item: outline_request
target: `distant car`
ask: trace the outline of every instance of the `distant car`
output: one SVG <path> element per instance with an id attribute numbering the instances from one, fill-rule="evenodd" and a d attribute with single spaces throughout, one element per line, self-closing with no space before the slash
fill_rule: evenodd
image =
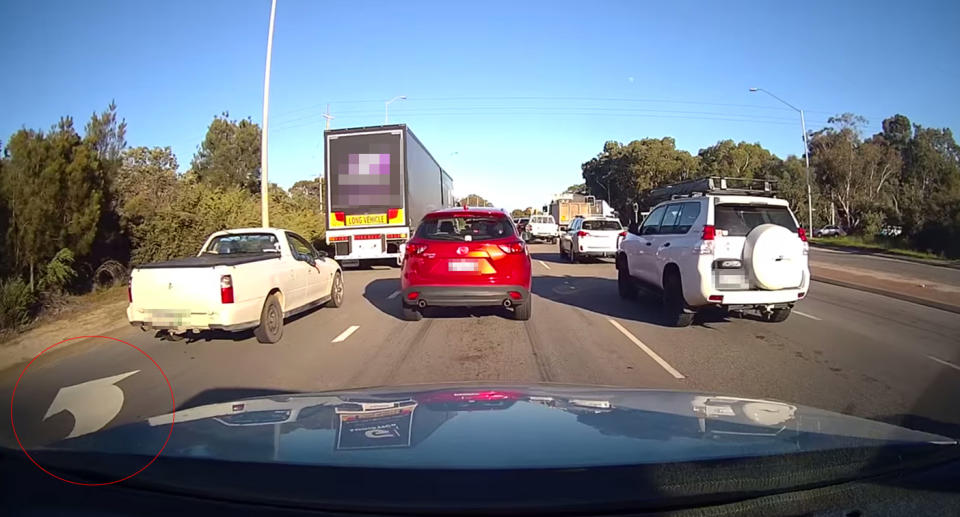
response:
<path id="1" fill-rule="evenodd" d="M 533 215 L 530 219 L 525 229 L 526 236 L 525 240 L 540 240 L 547 241 L 551 244 L 555 243 L 557 239 L 559 228 L 552 215 Z"/>
<path id="2" fill-rule="evenodd" d="M 530 218 L 522 218 L 517 220 L 516 221 L 516 227 L 518 235 L 525 241 L 529 238 L 527 231 L 528 229 Z"/>
<path id="3" fill-rule="evenodd" d="M 845 236 L 846 232 L 838 226 L 834 225 L 828 225 L 814 231 L 814 237 L 826 237 Z"/>
<path id="4" fill-rule="evenodd" d="M 878 235 L 885 237 L 894 237 L 898 236 L 902 234 L 902 227 L 897 225 L 885 225 L 878 231 Z"/>
<path id="5" fill-rule="evenodd" d="M 573 263 L 577 262 L 583 257 L 589 256 L 598 257 L 615 257 L 621 240 L 627 235 L 619 219 L 597 216 L 589 216 L 587 217 L 577 217 L 572 221 L 568 230 L 560 236 L 559 245 L 559 252 L 561 256 L 565 256 Z"/>
<path id="6" fill-rule="evenodd" d="M 407 244 L 401 269 L 402 303 L 402 317 L 413 322 L 422 318 L 422 310 L 430 306 L 501 306 L 508 310 L 516 320 L 529 320 L 532 311 L 531 284 L 531 260 L 525 244 L 520 238 L 510 217 L 501 210 L 489 208 L 452 208 L 429 213 L 423 218 L 414 236 Z"/>

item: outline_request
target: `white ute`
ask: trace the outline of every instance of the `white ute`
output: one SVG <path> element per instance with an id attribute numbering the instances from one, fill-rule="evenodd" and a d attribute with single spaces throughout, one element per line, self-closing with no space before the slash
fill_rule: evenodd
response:
<path id="1" fill-rule="evenodd" d="M 278 228 L 248 228 L 216 232 L 207 239 L 197 256 L 143 265 L 134 269 L 131 276 L 130 297 L 127 315 L 130 324 L 146 330 L 163 329 L 171 339 L 181 338 L 187 332 L 205 330 L 239 331 L 252 328 L 259 342 L 276 343 L 281 339 L 284 318 L 316 306 L 339 307 L 343 301 L 343 282 L 341 269 L 337 262 L 314 249 L 310 243 L 295 233 Z"/>
<path id="2" fill-rule="evenodd" d="M 530 217 L 525 229 L 524 240 L 538 240 L 547 241 L 552 244 L 558 239 L 559 228 L 552 215 L 547 214 L 545 215 L 534 215 Z"/>
<path id="3" fill-rule="evenodd" d="M 632 225 L 617 254 L 618 286 L 621 298 L 634 298 L 637 286 L 648 287 L 662 294 L 664 319 L 672 326 L 688 326 L 696 311 L 710 306 L 733 310 L 756 310 L 765 321 L 780 322 L 787 319 L 795 303 L 806 296 L 809 287 L 808 246 L 805 230 L 799 226 L 786 200 L 773 197 L 773 181 L 710 177 L 652 190 L 647 197 L 657 203 L 639 227 Z"/>

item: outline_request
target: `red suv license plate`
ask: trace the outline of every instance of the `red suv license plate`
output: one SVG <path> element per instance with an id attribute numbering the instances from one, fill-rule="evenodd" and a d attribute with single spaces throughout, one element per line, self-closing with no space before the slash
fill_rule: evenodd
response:
<path id="1" fill-rule="evenodd" d="M 450 261 L 448 265 L 448 270 L 452 272 L 474 272 L 478 271 L 478 261 Z"/>

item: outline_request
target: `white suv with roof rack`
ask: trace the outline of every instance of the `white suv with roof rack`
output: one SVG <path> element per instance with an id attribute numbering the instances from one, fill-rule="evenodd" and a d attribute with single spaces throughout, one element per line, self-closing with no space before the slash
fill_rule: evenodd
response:
<path id="1" fill-rule="evenodd" d="M 688 326 L 696 311 L 710 306 L 734 310 L 756 310 L 765 321 L 781 322 L 788 317 L 794 304 L 808 293 L 810 278 L 806 233 L 798 224 L 786 201 L 773 196 L 773 181 L 709 177 L 652 190 L 645 198 L 653 207 L 641 225 L 632 224 L 626 238 L 621 241 L 616 261 L 619 293 L 622 298 L 635 298 L 637 287 L 649 287 L 662 293 L 664 318 L 671 326 Z"/>

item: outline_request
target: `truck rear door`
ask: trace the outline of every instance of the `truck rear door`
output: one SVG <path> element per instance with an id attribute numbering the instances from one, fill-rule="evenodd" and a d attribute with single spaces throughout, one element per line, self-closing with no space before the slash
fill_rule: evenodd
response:
<path id="1" fill-rule="evenodd" d="M 406 223 L 405 213 L 403 146 L 403 131 L 390 129 L 386 130 L 338 134 L 328 134 L 326 140 L 327 154 L 328 228 L 332 230 L 391 225 L 402 226 Z"/>

